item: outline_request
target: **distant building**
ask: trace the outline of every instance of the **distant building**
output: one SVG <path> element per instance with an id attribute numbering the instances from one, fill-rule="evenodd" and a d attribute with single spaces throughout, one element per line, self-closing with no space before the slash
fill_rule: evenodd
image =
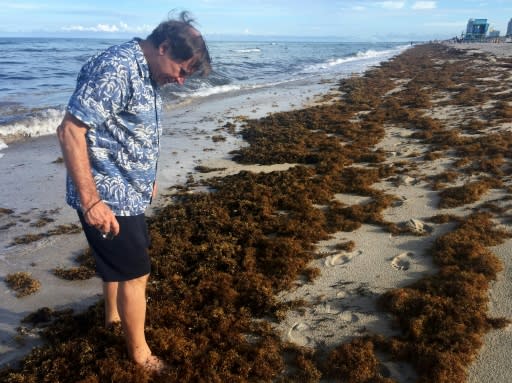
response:
<path id="1" fill-rule="evenodd" d="M 475 41 L 479 41 L 485 39 L 487 32 L 489 28 L 489 24 L 486 19 L 469 19 L 466 31 L 465 40 Z"/>
<path id="2" fill-rule="evenodd" d="M 512 18 L 511 18 L 508 24 L 508 26 L 506 36 L 512 36 Z"/>
<path id="3" fill-rule="evenodd" d="M 498 30 L 491 29 L 489 32 L 488 37 L 491 38 L 498 38 L 500 35 L 500 31 Z"/>

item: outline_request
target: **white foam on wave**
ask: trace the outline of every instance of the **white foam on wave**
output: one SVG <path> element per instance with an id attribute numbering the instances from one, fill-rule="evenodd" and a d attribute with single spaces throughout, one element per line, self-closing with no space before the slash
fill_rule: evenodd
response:
<path id="1" fill-rule="evenodd" d="M 0 139 L 0 151 L 7 148 L 8 146 L 5 142 Z M 1 159 L 4 155 L 4 153 L 0 153 L 0 157 Z"/>
<path id="2" fill-rule="evenodd" d="M 0 137 L 8 137 L 13 140 L 17 137 L 33 137 L 54 134 L 58 125 L 62 120 L 64 113 L 62 110 L 54 109 L 46 109 L 33 114 L 20 121 L 0 126 Z M 3 148 L 2 143 L 5 145 L 2 140 L 0 144 L 0 150 Z"/>
<path id="3" fill-rule="evenodd" d="M 261 52 L 261 49 L 259 48 L 248 48 L 246 49 L 241 49 L 233 50 L 233 52 L 240 53 L 250 53 Z"/>
<path id="4" fill-rule="evenodd" d="M 240 85 L 220 85 L 222 86 L 218 86 L 207 88 L 201 88 L 195 91 L 190 95 L 193 97 L 205 97 L 210 96 L 216 94 L 226 93 L 239 90 L 243 87 Z"/>
<path id="5" fill-rule="evenodd" d="M 323 63 L 311 65 L 305 68 L 304 70 L 306 73 L 329 69 L 344 64 L 352 62 L 369 60 L 372 59 L 385 59 L 395 55 L 399 53 L 408 46 L 398 46 L 393 49 L 389 50 L 382 50 L 380 51 L 371 49 L 357 52 L 356 54 L 352 56 L 328 60 L 328 61 Z"/>
<path id="6" fill-rule="evenodd" d="M 369 49 L 369 50 L 357 52 L 356 56 L 359 58 L 370 58 L 381 57 L 389 54 L 393 52 L 390 50 L 377 51 L 375 50 Z"/>
<path id="7" fill-rule="evenodd" d="M 206 87 L 200 88 L 192 92 L 188 93 L 173 93 L 173 95 L 177 97 L 182 99 L 189 98 L 200 98 L 212 96 L 218 94 L 222 94 L 226 93 L 233 92 L 245 89 L 255 89 L 260 88 L 269 84 L 254 84 L 250 85 L 246 84 L 244 85 L 236 84 L 231 84 L 229 85 L 225 85 L 210 87 Z"/>

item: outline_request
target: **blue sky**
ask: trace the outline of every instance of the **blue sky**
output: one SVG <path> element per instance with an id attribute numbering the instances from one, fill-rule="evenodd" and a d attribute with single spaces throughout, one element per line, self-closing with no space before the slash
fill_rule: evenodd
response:
<path id="1" fill-rule="evenodd" d="M 286 36 L 297 36 L 318 39 L 329 37 L 345 41 L 400 41 L 442 39 L 461 34 L 469 18 L 487 18 L 491 26 L 504 34 L 512 14 L 512 0 L 483 1 L 479 0 L 429 1 L 401 0 L 396 1 L 352 0 L 190 0 L 184 2 L 153 0 L 91 0 L 80 2 L 57 0 L 0 0 L 0 36 L 53 36 L 94 37 L 145 37 L 160 22 L 165 19 L 172 8 L 189 10 L 198 21 L 200 30 L 211 40 L 236 36 L 246 38 Z"/>

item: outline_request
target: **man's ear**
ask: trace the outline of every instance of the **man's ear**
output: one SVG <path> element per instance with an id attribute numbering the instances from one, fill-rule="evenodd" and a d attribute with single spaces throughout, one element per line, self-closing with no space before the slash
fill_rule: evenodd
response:
<path id="1" fill-rule="evenodd" d="M 158 50 L 160 56 L 167 55 L 169 54 L 169 43 L 165 41 L 166 42 L 162 42 L 159 47 Z"/>

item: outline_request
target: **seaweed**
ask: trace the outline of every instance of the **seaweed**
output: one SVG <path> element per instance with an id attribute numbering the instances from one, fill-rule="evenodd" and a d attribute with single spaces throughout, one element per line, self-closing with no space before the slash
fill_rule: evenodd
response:
<path id="1" fill-rule="evenodd" d="M 32 242 L 36 242 L 44 238 L 57 235 L 70 234 L 74 234 L 79 233 L 83 230 L 81 227 L 75 224 L 69 224 L 65 225 L 59 225 L 53 229 L 50 230 L 44 233 L 31 234 L 27 234 L 14 238 L 12 242 L 11 241 L 11 246 L 16 245 L 23 244 L 27 244 Z"/>
<path id="2" fill-rule="evenodd" d="M 32 277 L 30 273 L 26 272 L 17 272 L 15 273 L 9 274 L 5 277 L 5 281 L 8 287 L 15 291 L 18 298 L 24 297 L 36 293 L 40 289 L 41 283 L 36 279 Z"/>
<path id="3" fill-rule="evenodd" d="M 197 172 L 202 173 L 208 173 L 212 172 L 225 170 L 227 168 L 215 168 L 204 166 L 199 165 L 194 168 Z"/>
<path id="4" fill-rule="evenodd" d="M 499 187 L 502 185 L 501 181 L 488 178 L 486 178 L 481 180 L 468 183 L 462 186 L 449 188 L 442 190 L 440 194 L 441 199 L 439 203 L 439 208 L 448 208 L 460 206 L 478 201 L 484 193 L 485 194 L 489 189 Z"/>
<path id="5" fill-rule="evenodd" d="M 0 207 L 0 216 L 7 215 L 9 215 L 14 214 L 14 210 L 7 208 Z"/>
<path id="6" fill-rule="evenodd" d="M 336 381 L 344 381 L 354 383 L 365 383 L 369 382 L 382 383 L 393 383 L 395 380 L 383 377 L 380 372 L 380 362 L 376 355 L 374 342 L 370 339 L 360 338 L 356 338 L 350 342 L 339 346 L 329 353 L 328 358 L 326 362 L 327 376 L 336 379 Z"/>

